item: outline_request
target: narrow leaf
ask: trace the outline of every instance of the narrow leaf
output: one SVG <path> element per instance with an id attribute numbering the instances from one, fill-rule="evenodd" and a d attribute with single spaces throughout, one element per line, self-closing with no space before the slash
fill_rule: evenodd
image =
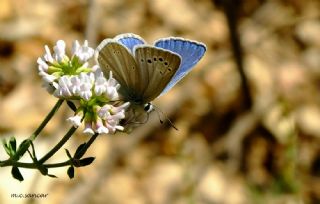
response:
<path id="1" fill-rule="evenodd" d="M 76 159 L 80 159 L 85 153 L 85 151 L 83 149 L 86 144 L 87 143 L 82 143 L 84 144 L 79 145 L 74 155 L 75 160 Z"/>
<path id="2" fill-rule="evenodd" d="M 29 147 L 31 143 L 31 140 L 29 139 L 27 139 L 23 141 L 19 146 L 17 150 L 16 156 L 17 154 L 18 158 L 14 158 L 17 160 L 20 159 L 27 150 Z"/>
<path id="3" fill-rule="evenodd" d="M 16 179 L 20 181 L 20 182 L 24 180 L 24 179 L 21 173 L 20 174 L 20 169 L 19 171 L 18 167 L 13 166 L 11 172 L 12 176 Z"/>
<path id="4" fill-rule="evenodd" d="M 69 159 L 72 159 L 72 157 L 68 149 L 65 149 L 67 155 Z"/>
<path id="5" fill-rule="evenodd" d="M 94 161 L 95 157 L 89 157 L 79 160 L 79 165 L 80 167 L 89 165 Z"/>
<path id="6" fill-rule="evenodd" d="M 72 166 L 70 166 L 67 171 L 67 173 L 70 179 L 73 179 L 74 177 L 74 167 Z"/>
<path id="7" fill-rule="evenodd" d="M 2 142 L 4 148 L 7 154 L 11 157 L 11 152 L 10 148 L 7 143 L 5 139 L 3 139 Z"/>
<path id="8" fill-rule="evenodd" d="M 13 151 L 16 152 L 16 141 L 15 137 L 11 137 L 9 141 L 10 146 Z"/>

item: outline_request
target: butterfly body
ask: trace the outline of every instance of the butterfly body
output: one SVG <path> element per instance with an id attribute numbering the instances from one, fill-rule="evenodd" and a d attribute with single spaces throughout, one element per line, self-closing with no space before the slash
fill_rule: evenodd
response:
<path id="1" fill-rule="evenodd" d="M 164 38 L 156 41 L 154 45 L 147 45 L 143 39 L 137 35 L 129 33 L 119 35 L 112 39 L 106 39 L 97 47 L 96 59 L 106 77 L 111 70 L 114 77 L 121 85 L 120 92 L 125 101 L 129 101 L 134 109 L 139 106 L 146 110 L 150 108 L 150 102 L 159 96 L 167 92 L 190 71 L 195 64 L 201 59 L 207 49 L 204 44 L 194 41 L 187 40 L 182 38 Z"/>

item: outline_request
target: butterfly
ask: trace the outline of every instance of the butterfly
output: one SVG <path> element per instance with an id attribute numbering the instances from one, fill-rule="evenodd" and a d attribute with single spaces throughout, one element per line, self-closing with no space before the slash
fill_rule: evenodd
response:
<path id="1" fill-rule="evenodd" d="M 189 72 L 203 56 L 206 51 L 206 46 L 202 43 L 181 38 L 175 37 L 163 38 L 155 41 L 154 45 L 149 45 L 138 35 L 130 33 L 117 35 L 114 39 L 109 38 L 105 39 L 98 45 L 95 56 L 98 63 L 105 76 L 107 76 L 111 70 L 114 77 L 121 85 L 119 92 L 124 97 L 124 101 L 129 101 L 132 107 L 142 107 L 146 111 L 151 110 L 151 101 L 167 92 Z"/>

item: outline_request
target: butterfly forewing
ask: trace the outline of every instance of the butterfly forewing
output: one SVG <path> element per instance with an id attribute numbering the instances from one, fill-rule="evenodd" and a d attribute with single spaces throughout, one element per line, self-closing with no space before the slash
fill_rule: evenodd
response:
<path id="1" fill-rule="evenodd" d="M 168 50 L 163 49 L 150 46 L 142 45 L 144 46 L 139 46 L 135 47 L 135 57 L 139 70 L 139 77 L 142 81 L 141 82 L 142 97 L 143 100 L 142 103 L 146 103 L 151 101 L 157 97 L 163 90 L 170 81 L 176 72 L 180 65 L 181 60 L 180 56 Z"/>
<path id="2" fill-rule="evenodd" d="M 108 76 L 110 71 L 112 71 L 114 78 L 120 83 L 121 87 L 122 93 L 127 100 L 130 100 L 141 92 L 138 88 L 140 83 L 141 83 L 141 79 L 138 72 L 138 67 L 133 56 L 130 53 L 128 49 L 121 44 L 111 39 L 107 39 L 101 43 L 98 47 L 98 51 L 97 60 L 105 76 Z"/>

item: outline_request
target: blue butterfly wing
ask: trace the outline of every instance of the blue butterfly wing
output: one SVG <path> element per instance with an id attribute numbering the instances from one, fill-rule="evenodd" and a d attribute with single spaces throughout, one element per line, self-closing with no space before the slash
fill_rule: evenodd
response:
<path id="1" fill-rule="evenodd" d="M 191 70 L 198 62 L 203 56 L 206 50 L 206 46 L 202 43 L 196 42 L 197 41 L 192 41 L 181 38 L 176 38 L 170 37 L 172 38 L 167 38 L 161 39 L 155 42 L 155 46 L 158 47 L 169 50 L 180 55 L 182 60 L 179 68 L 171 80 L 164 89 L 161 94 L 161 95 L 167 92 L 188 73 L 191 71 Z"/>
<path id="2" fill-rule="evenodd" d="M 145 41 L 138 35 L 131 33 L 127 33 L 125 34 L 121 34 L 115 37 L 114 39 L 119 42 L 125 46 L 129 49 L 132 54 L 133 52 L 133 48 L 137 45 L 145 44 Z"/>

